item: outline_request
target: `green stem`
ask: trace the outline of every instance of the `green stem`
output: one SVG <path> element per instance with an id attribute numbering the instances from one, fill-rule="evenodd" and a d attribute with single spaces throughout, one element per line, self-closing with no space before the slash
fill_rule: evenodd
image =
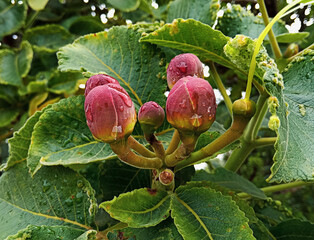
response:
<path id="1" fill-rule="evenodd" d="M 134 137 L 130 136 L 128 139 L 128 143 L 129 147 L 133 149 L 138 153 L 145 157 L 151 158 L 156 157 L 156 154 L 148 149 L 137 141 Z"/>
<path id="2" fill-rule="evenodd" d="M 289 4 L 279 11 L 279 12 L 265 28 L 262 32 L 258 38 L 256 42 L 251 61 L 249 71 L 247 85 L 245 99 L 248 100 L 249 100 L 252 88 L 252 83 L 254 75 L 256 64 L 256 57 L 259 52 L 261 46 L 264 39 L 268 32 L 277 21 L 281 18 L 284 13 L 297 4 L 301 2 L 301 0 L 296 0 Z"/>
<path id="3" fill-rule="evenodd" d="M 273 31 L 271 28 L 270 30 L 268 33 L 268 34 L 270 41 L 273 52 L 276 58 L 278 59 L 282 57 L 282 53 L 281 52 L 277 41 Z M 269 18 L 266 7 L 264 1 L 265 0 L 257 0 L 258 3 L 260 7 L 260 11 L 262 15 L 263 20 L 266 27 L 269 23 Z"/>
<path id="4" fill-rule="evenodd" d="M 123 140 L 122 141 L 116 142 L 110 144 L 112 150 L 116 153 L 120 160 L 132 166 L 143 169 L 157 169 L 161 168 L 163 164 L 161 159 L 156 157 L 154 158 L 149 158 L 142 156 L 140 156 L 136 154 L 132 151 L 127 143 L 127 141 Z"/>
<path id="5" fill-rule="evenodd" d="M 241 142 L 241 148 L 236 149 L 232 152 L 225 165 L 225 168 L 228 170 L 236 172 L 241 166 L 249 155 L 254 149 L 254 145 L 246 142 L 245 142 L 242 137 Z"/>
<path id="6" fill-rule="evenodd" d="M 256 108 L 256 112 L 255 114 L 249 123 L 243 135 L 245 141 L 250 142 L 254 140 L 255 138 L 258 130 L 267 110 L 267 106 L 266 101 L 268 97 L 269 96 L 265 94 L 261 94 L 258 99 L 257 101 Z"/>
<path id="7" fill-rule="evenodd" d="M 209 61 L 208 63 L 210 70 L 210 71 L 217 86 L 224 99 L 224 101 L 231 116 L 232 116 L 232 102 L 230 98 L 227 93 L 225 88 L 218 73 L 214 64 L 212 61 Z"/>
<path id="8" fill-rule="evenodd" d="M 176 172 L 201 160 L 212 155 L 233 142 L 239 138 L 243 133 L 243 132 L 249 121 L 249 118 L 240 117 L 236 115 L 234 115 L 234 120 L 230 128 L 224 133 L 208 145 L 197 151 L 191 154 L 189 157 L 182 161 L 177 164 L 175 168 L 175 172 Z"/>
<path id="9" fill-rule="evenodd" d="M 40 12 L 41 11 L 35 11 L 30 17 L 28 21 L 25 25 L 24 29 L 26 30 L 30 28 L 33 24 L 35 21 L 37 17 Z"/>
<path id="10" fill-rule="evenodd" d="M 177 149 L 180 142 L 180 137 L 179 133 L 175 128 L 175 130 L 170 143 L 165 153 L 167 155 L 171 154 L 172 153 Z"/>
<path id="11" fill-rule="evenodd" d="M 274 145 L 277 139 L 277 137 L 268 137 L 264 138 L 256 139 L 253 143 L 253 144 L 255 148 L 258 147 L 262 147 L 272 145 Z"/>
<path id="12" fill-rule="evenodd" d="M 163 160 L 164 160 L 165 156 L 165 150 L 161 142 L 157 140 L 156 136 L 153 134 L 144 134 L 144 136 L 147 141 L 152 147 L 157 157 Z"/>
<path id="13" fill-rule="evenodd" d="M 274 185 L 275 186 L 270 186 L 262 188 L 260 189 L 265 193 L 269 193 L 286 190 L 289 189 L 297 187 L 301 187 L 302 186 L 314 184 L 314 182 L 310 182 L 296 181 L 298 182 L 293 182 L 289 183 Z M 250 198 L 248 197 L 252 196 L 246 193 L 239 193 L 238 196 L 241 197 L 246 198 Z"/>

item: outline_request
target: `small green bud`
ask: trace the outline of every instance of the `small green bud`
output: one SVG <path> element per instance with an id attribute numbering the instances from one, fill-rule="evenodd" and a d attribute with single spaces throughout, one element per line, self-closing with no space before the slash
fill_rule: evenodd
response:
<path id="1" fill-rule="evenodd" d="M 255 113 L 256 109 L 255 102 L 254 102 L 251 100 L 241 99 L 237 99 L 233 104 L 232 108 L 233 114 L 240 116 L 242 116 L 246 118 L 251 118 Z"/>

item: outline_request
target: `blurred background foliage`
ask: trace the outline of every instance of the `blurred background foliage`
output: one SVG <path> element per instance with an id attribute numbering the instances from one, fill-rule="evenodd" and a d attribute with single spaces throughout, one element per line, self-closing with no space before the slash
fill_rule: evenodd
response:
<path id="1" fill-rule="evenodd" d="M 178 5 L 185 7 L 187 1 L 183 0 L 170 1 L 166 0 L 58 0 L 34 1 L 0 0 L 0 163 L 4 163 L 8 155 L 8 139 L 22 126 L 28 117 L 49 104 L 57 102 L 63 98 L 83 93 L 86 80 L 80 72 L 61 72 L 57 70 L 58 65 L 56 55 L 57 50 L 80 36 L 101 31 L 105 31 L 114 26 L 131 24 L 143 21 L 148 22 L 162 21 L 169 22 L 178 17 L 189 18 L 196 18 L 198 13 L 179 11 Z M 224 10 L 233 8 L 231 4 L 240 4 L 236 9 L 239 16 L 244 19 L 242 24 L 238 22 L 234 29 L 225 28 L 225 24 L 230 25 L 227 18 L 207 22 L 227 35 L 232 37 L 236 34 L 240 33 L 249 35 L 248 30 L 253 23 L 258 25 L 260 20 L 259 6 L 255 0 L 232 1 L 222 0 L 221 2 L 212 1 L 219 9 L 218 13 L 220 17 L 224 14 Z M 302 219 L 307 219 L 314 222 L 314 186 L 307 186 L 300 189 L 294 189 L 276 193 L 272 195 L 273 199 L 283 202 L 287 211 Z M 313 43 L 313 29 L 314 15 L 313 4 L 299 9 L 290 15 L 284 17 L 278 27 L 278 35 L 290 32 L 308 32 L 296 41 L 300 51 Z M 270 173 L 274 151 L 273 147 L 264 147 L 254 151 L 247 161 L 240 170 L 239 174 L 250 180 L 259 187 L 267 186 L 265 180 Z M 220 66 L 218 70 L 232 100 L 240 98 L 246 86 L 246 78 L 233 71 Z M 216 120 L 227 128 L 231 121 L 221 97 L 216 90 L 219 105 Z M 285 0 L 265 0 L 268 11 L 270 17 L 274 17 L 276 13 L 290 2 Z M 275 133 L 267 128 L 267 115 L 260 135 L 264 137 L 274 136 Z M 227 154 L 212 161 L 211 165 L 219 164 L 227 158 Z M 283 53 L 289 45 L 290 41 L 279 43 Z M 215 85 L 209 75 L 207 66 L 205 66 L 205 76 L 215 88 Z M 270 203 L 267 207 L 271 208 L 270 214 L 275 215 L 276 204 Z M 191 1 L 195 8 L 202 7 L 197 1 Z M 272 56 L 269 45 L 266 40 L 264 44 Z M 252 98 L 257 98 L 258 93 L 253 91 Z M 256 203 L 256 208 L 266 209 Z M 230 19 L 234 22 L 231 14 Z M 297 39 L 293 38 L 293 42 Z"/>

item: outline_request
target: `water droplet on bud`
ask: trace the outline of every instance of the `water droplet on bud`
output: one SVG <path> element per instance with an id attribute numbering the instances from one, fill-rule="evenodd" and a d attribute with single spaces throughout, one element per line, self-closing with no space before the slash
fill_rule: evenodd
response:
<path id="1" fill-rule="evenodd" d="M 198 127 L 201 126 L 202 122 L 202 118 L 201 117 L 203 116 L 196 114 L 195 114 L 190 118 L 190 122 L 194 127 Z"/>
<path id="2" fill-rule="evenodd" d="M 122 104 L 119 108 L 119 109 L 122 113 L 124 110 L 124 106 Z"/>
<path id="3" fill-rule="evenodd" d="M 85 108 L 86 117 L 89 122 L 92 122 L 93 121 L 93 117 L 91 112 L 90 105 L 87 105 L 86 110 Z"/>
<path id="4" fill-rule="evenodd" d="M 180 62 L 177 66 L 182 73 L 186 73 L 187 71 L 187 66 L 186 62 Z"/>
<path id="5" fill-rule="evenodd" d="M 180 104 L 179 102 L 179 107 L 183 108 L 184 110 L 187 106 L 186 105 L 186 101 L 184 98 L 183 100 Z"/>

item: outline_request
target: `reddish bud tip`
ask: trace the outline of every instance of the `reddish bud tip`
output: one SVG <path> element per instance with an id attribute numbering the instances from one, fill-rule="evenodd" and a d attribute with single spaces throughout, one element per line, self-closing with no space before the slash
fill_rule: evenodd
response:
<path id="1" fill-rule="evenodd" d="M 202 64 L 198 57 L 193 54 L 189 53 L 185 53 L 187 54 L 182 54 L 178 55 L 171 60 L 167 69 L 167 82 L 170 89 L 174 86 L 177 81 L 184 77 L 189 76 L 202 78 L 204 77 Z"/>
<path id="2" fill-rule="evenodd" d="M 217 107 L 214 92 L 210 84 L 206 80 L 199 78 L 192 77 L 188 76 L 183 78 L 179 80 L 176 84 L 171 90 L 168 97 L 166 105 L 166 109 L 167 119 L 169 123 L 181 132 L 191 132 L 199 134 L 209 129 L 209 128 L 214 121 L 215 120 L 216 108 Z"/>
<path id="3" fill-rule="evenodd" d="M 105 85 L 109 83 L 115 84 L 119 84 L 119 82 L 114 78 L 108 75 L 100 74 L 99 74 L 91 77 L 87 80 L 85 88 L 85 98 L 91 90 L 96 87 L 101 85 Z"/>
<path id="4" fill-rule="evenodd" d="M 170 169 L 166 169 L 162 171 L 159 175 L 159 181 L 164 185 L 169 185 L 173 182 L 174 178 L 174 173 Z"/>
<path id="5" fill-rule="evenodd" d="M 85 100 L 85 114 L 88 125 L 94 137 L 108 143 L 128 137 L 133 131 L 136 121 L 136 113 L 133 102 L 128 94 L 120 85 L 109 83 L 108 84 L 95 87 L 90 91 Z"/>
<path id="6" fill-rule="evenodd" d="M 152 133 L 158 129 L 162 124 L 164 120 L 165 116 L 165 114 L 163 108 L 155 102 L 151 101 L 143 104 L 140 109 L 138 113 L 138 119 L 145 134 L 146 133 Z"/>

